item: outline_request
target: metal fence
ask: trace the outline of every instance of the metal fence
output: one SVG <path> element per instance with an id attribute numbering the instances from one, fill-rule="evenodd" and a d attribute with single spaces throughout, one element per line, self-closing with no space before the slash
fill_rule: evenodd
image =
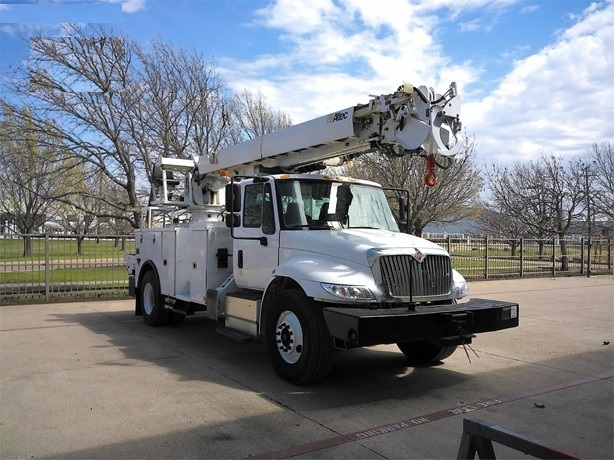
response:
<path id="1" fill-rule="evenodd" d="M 49 234 L 37 235 L 0 236 L 0 304 L 13 304 L 18 303 L 126 296 L 128 292 L 128 279 L 123 257 L 125 251 L 130 252 L 134 251 L 134 237 L 129 235 L 84 236 Z M 470 280 L 535 277 L 548 277 L 613 273 L 612 239 L 579 237 L 564 241 L 563 246 L 557 238 L 543 240 L 448 236 L 430 239 L 446 249 L 451 254 L 453 267 Z"/>
<path id="2" fill-rule="evenodd" d="M 134 247 L 134 237 L 125 235 L 83 236 L 56 234 L 32 234 L 0 237 L 0 304 L 18 303 L 104 297 L 125 296 L 128 291 L 128 279 L 124 261 L 124 251 L 132 251 Z"/>
<path id="3" fill-rule="evenodd" d="M 511 238 L 496 238 L 485 236 L 483 237 L 448 237 L 430 240 L 443 247 L 450 253 L 453 267 L 469 280 L 503 278 L 549 277 L 599 274 L 611 274 L 613 265 L 612 250 L 612 239 L 599 237 L 579 237 L 562 241 L 557 238 L 543 239 Z"/>

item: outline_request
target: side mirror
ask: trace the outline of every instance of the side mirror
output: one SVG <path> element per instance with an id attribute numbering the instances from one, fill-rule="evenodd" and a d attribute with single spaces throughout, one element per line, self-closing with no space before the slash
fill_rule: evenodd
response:
<path id="1" fill-rule="evenodd" d="M 235 227 L 239 227 L 241 224 L 241 219 L 240 214 L 231 213 L 227 213 L 225 219 L 226 227 L 231 228 Z"/>
<path id="2" fill-rule="evenodd" d="M 337 204 L 338 216 L 340 221 L 345 224 L 347 220 L 349 209 L 353 199 L 353 195 L 350 189 L 350 185 L 344 183 L 338 188 L 337 193 Z"/>
<path id="3" fill-rule="evenodd" d="M 241 193 L 240 186 L 236 184 L 227 184 L 225 190 L 225 204 L 226 212 L 231 213 L 240 211 L 241 207 Z"/>
<path id="4" fill-rule="evenodd" d="M 404 197 L 400 197 L 398 201 L 399 205 L 399 225 L 404 233 L 409 233 L 408 208 L 408 199 Z"/>
<path id="5" fill-rule="evenodd" d="M 406 224 L 407 222 L 407 206 L 408 204 L 406 198 L 402 197 L 401 196 L 398 200 L 399 208 L 399 219 L 402 224 Z"/>
<path id="6" fill-rule="evenodd" d="M 407 233 L 409 233 L 409 211 L 408 207 L 409 199 L 409 193 L 407 190 L 398 188 L 384 188 L 382 189 L 388 192 L 387 197 L 390 207 L 394 209 L 392 205 L 392 200 L 396 195 L 398 206 L 398 223 L 400 231 Z M 395 219 L 397 218 L 395 215 Z"/>

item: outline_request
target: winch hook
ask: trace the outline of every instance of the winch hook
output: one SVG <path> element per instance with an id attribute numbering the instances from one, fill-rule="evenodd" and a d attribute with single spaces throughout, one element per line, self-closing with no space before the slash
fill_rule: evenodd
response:
<path id="1" fill-rule="evenodd" d="M 435 155 L 431 154 L 426 157 L 426 168 L 427 172 L 424 177 L 424 181 L 427 186 L 431 187 L 435 186 L 437 182 L 436 169 Z"/>

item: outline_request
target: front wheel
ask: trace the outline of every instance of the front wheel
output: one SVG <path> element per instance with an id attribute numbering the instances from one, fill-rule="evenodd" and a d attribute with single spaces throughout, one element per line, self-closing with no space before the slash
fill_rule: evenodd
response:
<path id="1" fill-rule="evenodd" d="M 266 333 L 267 346 L 270 354 L 273 367 L 279 376 L 289 382 L 296 384 L 304 384 L 316 381 L 324 377 L 330 369 L 334 350 L 333 343 L 324 319 L 321 305 L 305 296 L 301 290 L 291 290 L 280 293 L 274 301 L 270 312 L 267 316 Z"/>
<path id="2" fill-rule="evenodd" d="M 422 365 L 431 365 L 449 357 L 454 353 L 457 348 L 457 345 L 449 346 L 440 346 L 432 342 L 401 342 L 397 344 L 398 348 L 406 355 L 413 364 Z"/>

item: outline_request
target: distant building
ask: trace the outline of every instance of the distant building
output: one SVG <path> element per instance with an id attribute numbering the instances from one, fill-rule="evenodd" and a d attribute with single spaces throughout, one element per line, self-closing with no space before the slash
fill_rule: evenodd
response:
<path id="1" fill-rule="evenodd" d="M 484 235 L 484 231 L 481 225 L 478 221 L 471 219 L 464 219 L 454 223 L 434 222 L 426 225 L 422 233 L 423 238 L 440 238 L 450 236 L 455 238 L 476 235 Z"/>
<path id="2" fill-rule="evenodd" d="M 14 215 L 5 213 L 0 213 L 0 236 L 13 235 L 18 233 L 16 225 Z"/>

